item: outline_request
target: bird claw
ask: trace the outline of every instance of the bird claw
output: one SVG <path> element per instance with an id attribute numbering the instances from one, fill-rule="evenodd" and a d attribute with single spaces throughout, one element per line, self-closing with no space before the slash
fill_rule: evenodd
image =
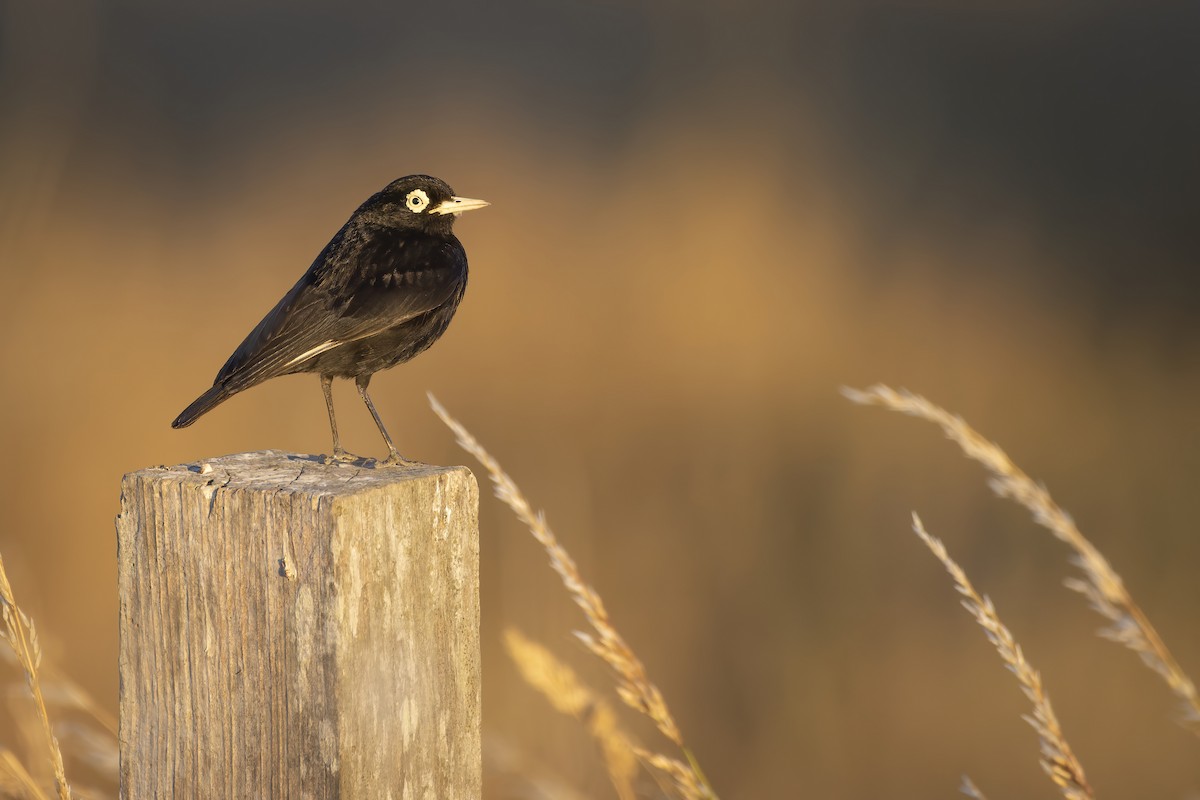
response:
<path id="1" fill-rule="evenodd" d="M 352 463 L 364 460 L 362 457 L 350 453 L 339 447 L 335 449 L 332 455 L 325 456 L 324 461 L 325 465 L 333 465 L 339 463 Z"/>
<path id="2" fill-rule="evenodd" d="M 393 450 L 387 458 L 377 462 L 378 466 L 409 466 L 420 463 L 407 459 L 398 452 Z"/>

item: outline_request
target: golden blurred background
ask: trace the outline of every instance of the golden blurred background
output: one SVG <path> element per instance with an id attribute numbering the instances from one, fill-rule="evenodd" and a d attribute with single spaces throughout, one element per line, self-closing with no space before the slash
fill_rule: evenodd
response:
<path id="1" fill-rule="evenodd" d="M 433 463 L 466 463 L 424 399 L 429 389 L 493 451 L 553 524 L 658 684 L 721 797 L 950 797 L 965 772 L 992 798 L 1055 796 L 1039 769 L 1025 698 L 958 603 L 947 575 L 908 529 L 914 508 L 996 606 L 1043 675 L 1069 740 L 1101 797 L 1183 797 L 1200 789 L 1199 742 L 1174 723 L 1174 700 L 1135 656 L 1094 636 L 1102 621 L 1062 585 L 1068 554 L 1020 510 L 990 495 L 981 472 L 929 425 L 846 403 L 837 389 L 883 381 L 920 392 L 966 418 L 1047 486 L 1118 570 L 1186 669 L 1200 676 L 1200 491 L 1199 109 L 1196 10 L 1183 4 L 789 2 L 457 0 L 442 4 L 161 3 L 6 3 L 0 11 L 0 343 L 4 360 L 1 554 L 52 659 L 114 711 L 118 693 L 114 516 L 124 471 L 253 449 L 326 452 L 330 437 L 316 377 L 284 377 L 235 398 L 184 432 L 168 426 L 365 197 L 399 175 L 427 171 L 493 206 L 457 224 L 472 261 L 468 295 L 447 335 L 427 355 L 375 379 L 372 393 L 402 452 Z M 515 625 L 568 660 L 598 688 L 612 683 L 569 634 L 583 624 L 535 542 L 484 490 L 481 516 L 484 710 L 488 798 L 528 797 L 515 772 L 605 798 L 612 792 L 587 734 L 522 683 L 499 643 L 502 628 Z M 347 384 L 335 387 L 347 447 L 382 455 L 372 423 Z"/>

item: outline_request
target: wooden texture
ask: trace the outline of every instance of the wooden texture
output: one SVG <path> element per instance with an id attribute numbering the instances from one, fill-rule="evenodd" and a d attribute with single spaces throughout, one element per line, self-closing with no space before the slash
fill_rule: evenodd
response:
<path id="1" fill-rule="evenodd" d="M 234 455 L 178 467 L 141 470 L 124 477 L 118 529 L 120 608 L 120 712 L 122 798 L 376 798 L 448 800 L 481 796 L 477 485 L 466 468 L 326 466 L 312 457 L 272 452 Z"/>

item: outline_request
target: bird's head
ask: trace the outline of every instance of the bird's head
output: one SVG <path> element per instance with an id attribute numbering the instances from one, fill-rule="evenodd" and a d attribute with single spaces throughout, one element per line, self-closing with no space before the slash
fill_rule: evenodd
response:
<path id="1" fill-rule="evenodd" d="M 411 175 L 396 180 L 366 201 L 358 210 L 358 216 L 370 221 L 390 226 L 419 229 L 435 233 L 449 233 L 454 220 L 460 213 L 490 205 L 486 201 L 455 196 L 450 186 L 440 179 L 425 175 Z"/>

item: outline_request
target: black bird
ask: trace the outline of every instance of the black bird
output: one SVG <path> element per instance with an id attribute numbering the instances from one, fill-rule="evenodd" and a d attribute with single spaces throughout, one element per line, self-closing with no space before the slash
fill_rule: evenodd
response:
<path id="1" fill-rule="evenodd" d="M 303 371 L 320 375 L 333 438 L 333 460 L 356 460 L 340 446 L 330 386 L 334 377 L 354 378 L 359 392 L 390 450 L 385 464 L 404 463 L 366 391 L 373 373 L 410 360 L 433 344 L 447 328 L 465 292 L 468 270 L 465 250 L 451 229 L 458 214 L 489 205 L 485 201 L 455 196 L 447 183 L 426 175 L 411 175 L 394 181 L 363 203 L 328 243 L 298 282 L 250 333 L 217 374 L 214 385 L 191 404 L 173 421 L 172 428 L 183 428 L 231 396 L 271 378 Z"/>

